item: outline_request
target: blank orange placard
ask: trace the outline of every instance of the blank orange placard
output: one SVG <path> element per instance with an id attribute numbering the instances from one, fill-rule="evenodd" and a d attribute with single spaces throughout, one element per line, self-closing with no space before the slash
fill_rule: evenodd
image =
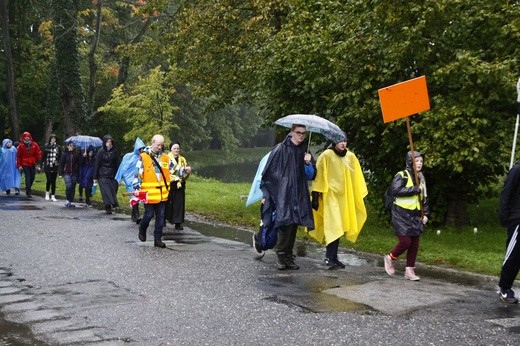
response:
<path id="1" fill-rule="evenodd" d="M 417 113 L 424 111 L 429 110 L 430 106 L 425 76 L 421 76 L 410 80 L 379 89 L 378 91 L 383 117 L 384 123 L 390 122 Z"/>

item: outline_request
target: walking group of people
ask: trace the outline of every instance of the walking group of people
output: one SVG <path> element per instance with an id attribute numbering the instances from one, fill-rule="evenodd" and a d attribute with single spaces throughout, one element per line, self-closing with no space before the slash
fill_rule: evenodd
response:
<path id="1" fill-rule="evenodd" d="M 306 128 L 304 125 L 294 124 L 285 140 L 273 148 L 262 173 L 260 188 L 262 192 L 262 222 L 265 227 L 273 223 L 278 230 L 278 236 L 276 248 L 277 265 L 280 270 L 296 270 L 300 268 L 294 261 L 295 257 L 293 250 L 298 226 L 305 227 L 310 235 L 327 246 L 323 265 L 329 269 L 344 268 L 345 264 L 338 259 L 339 240 L 343 236 L 351 242 L 355 242 L 367 218 L 364 199 L 368 192 L 361 166 L 355 154 L 347 149 L 347 135 L 335 139 L 319 156 L 316 163 L 305 147 Z M 414 271 L 420 236 L 428 219 L 429 211 L 424 178 L 421 172 L 423 155 L 415 151 L 414 156 L 416 170 L 412 169 L 412 153 L 408 153 L 406 170 L 396 175 L 392 184 L 392 193 L 395 198 L 392 208 L 392 222 L 399 241 L 393 250 L 385 257 L 385 267 L 390 275 L 396 274 L 392 263 L 402 254 L 407 251 L 407 265 L 404 277 L 409 280 L 417 281 L 419 278 Z M 417 184 L 414 178 L 417 173 L 421 183 Z M 308 181 L 312 181 L 309 194 Z"/>

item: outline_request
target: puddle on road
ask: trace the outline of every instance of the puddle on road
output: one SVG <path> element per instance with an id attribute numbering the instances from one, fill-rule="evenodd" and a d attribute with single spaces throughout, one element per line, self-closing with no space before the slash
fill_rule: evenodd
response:
<path id="1" fill-rule="evenodd" d="M 0 346 L 32 345 L 41 346 L 48 345 L 37 340 L 32 333 L 29 327 L 19 324 L 8 321 L 4 319 L 4 315 L 0 312 Z"/>

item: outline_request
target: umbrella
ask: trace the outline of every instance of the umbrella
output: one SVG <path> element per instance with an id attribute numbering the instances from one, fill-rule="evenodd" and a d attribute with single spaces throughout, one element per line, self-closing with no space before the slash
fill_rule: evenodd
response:
<path id="1" fill-rule="evenodd" d="M 102 140 L 98 137 L 89 136 L 85 135 L 75 135 L 77 136 L 72 136 L 65 140 L 65 143 L 73 142 L 77 147 L 82 148 L 86 151 L 86 149 L 90 146 L 95 147 L 93 148 L 98 148 L 103 146 L 103 144 Z"/>
<path id="2" fill-rule="evenodd" d="M 281 118 L 276 121 L 275 120 L 275 124 L 286 127 L 291 128 L 295 124 L 304 125 L 308 131 L 317 133 L 321 134 L 328 139 L 334 142 L 337 142 L 344 139 L 346 137 L 344 132 L 335 124 L 324 118 L 311 114 L 293 114 Z M 310 143 L 310 137 L 309 140 Z"/>
<path id="3" fill-rule="evenodd" d="M 260 191 L 260 186 L 262 175 L 264 169 L 270 154 L 270 151 L 262 158 L 257 169 L 257 171 L 252 183 L 248 197 L 246 203 L 246 207 L 262 199 L 263 195 L 261 189 Z"/>

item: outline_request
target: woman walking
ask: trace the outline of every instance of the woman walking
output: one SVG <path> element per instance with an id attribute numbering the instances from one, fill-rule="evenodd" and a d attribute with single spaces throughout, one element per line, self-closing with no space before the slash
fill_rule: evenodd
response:
<path id="1" fill-rule="evenodd" d="M 174 165 L 174 170 L 170 177 L 170 189 L 165 214 L 165 219 L 169 221 L 170 223 L 175 224 L 175 229 L 179 230 L 183 229 L 182 223 L 184 222 L 185 212 L 185 192 L 186 182 L 191 172 L 191 167 L 187 165 L 186 159 L 180 155 L 180 142 L 173 142 L 170 147 L 170 152 L 168 156 Z"/>
<path id="2" fill-rule="evenodd" d="M 391 208 L 392 222 L 395 234 L 398 238 L 398 242 L 388 255 L 384 255 L 384 263 L 386 272 L 390 275 L 395 275 L 394 263 L 402 253 L 407 252 L 406 259 L 406 269 L 404 275 L 405 279 L 416 281 L 421 280 L 415 273 L 415 264 L 417 255 L 419 248 L 419 238 L 430 215 L 427 197 L 426 183 L 422 173 L 423 161 L 422 153 L 414 151 L 413 159 L 411 150 L 407 155 L 406 160 L 406 169 L 396 174 L 391 185 L 391 195 L 395 197 L 394 201 Z M 415 175 L 412 160 L 414 160 L 418 179 L 415 179 Z M 416 180 L 420 182 L 418 187 Z"/>
<path id="3" fill-rule="evenodd" d="M 119 156 L 114 147 L 114 142 L 112 136 L 106 135 L 102 138 L 103 144 L 102 149 L 99 149 L 96 155 L 95 166 L 93 176 L 94 184 L 98 184 L 101 192 L 103 203 L 105 207 L 106 214 L 112 214 L 112 208 L 119 207 L 117 199 L 118 183 L 115 179 L 115 176 L 119 166 Z"/>
<path id="4" fill-rule="evenodd" d="M 80 165 L 80 158 L 75 146 L 73 142 L 69 142 L 64 153 L 62 155 L 60 162 L 59 171 L 60 177 L 63 177 L 66 189 L 66 200 L 65 207 L 73 208 L 75 207 L 74 200 L 76 185 L 78 181 Z"/>
<path id="5" fill-rule="evenodd" d="M 46 177 L 46 188 L 45 199 L 55 202 L 58 200 L 55 197 L 56 186 L 56 182 L 58 174 L 59 165 L 59 161 L 61 157 L 61 149 L 57 142 L 57 137 L 55 134 L 51 134 L 48 143 L 44 147 L 43 158 L 44 170 Z"/>

